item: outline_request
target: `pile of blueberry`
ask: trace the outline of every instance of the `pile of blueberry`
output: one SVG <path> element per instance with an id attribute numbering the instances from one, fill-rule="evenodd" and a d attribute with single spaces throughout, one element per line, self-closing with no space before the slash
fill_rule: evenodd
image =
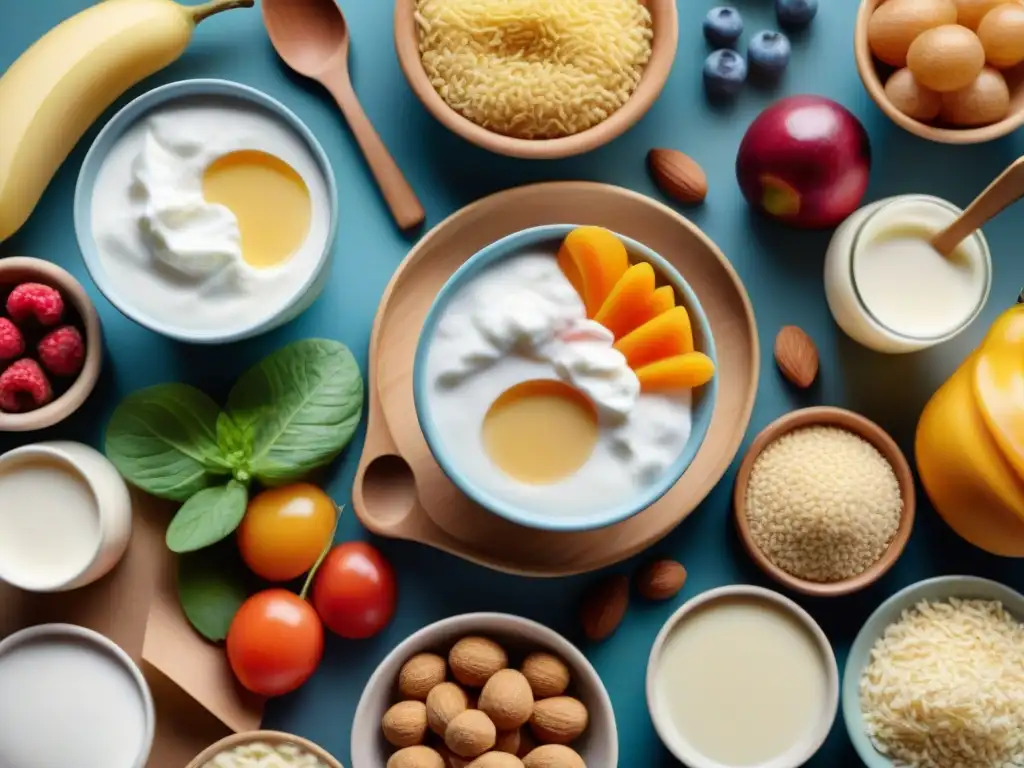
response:
<path id="1" fill-rule="evenodd" d="M 703 26 L 705 38 L 715 50 L 708 56 L 703 69 L 703 78 L 707 93 L 714 97 L 730 97 L 740 91 L 748 76 L 748 63 L 751 74 L 769 82 L 779 79 L 789 64 L 791 53 L 790 41 L 783 32 L 768 30 L 759 32 L 750 39 L 746 58 L 734 49 L 745 30 L 740 11 L 732 7 L 715 7 L 707 14 Z M 797 30 L 807 27 L 816 16 L 819 0 L 775 0 L 778 20 L 781 27 L 790 30 Z"/>

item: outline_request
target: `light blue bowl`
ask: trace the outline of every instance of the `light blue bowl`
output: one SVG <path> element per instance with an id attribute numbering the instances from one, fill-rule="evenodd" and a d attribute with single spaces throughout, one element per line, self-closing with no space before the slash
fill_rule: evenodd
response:
<path id="1" fill-rule="evenodd" d="M 867 735 L 860 705 L 859 684 L 862 675 L 870 660 L 871 650 L 886 628 L 897 621 L 905 610 L 910 609 L 923 600 L 940 601 L 952 598 L 992 600 L 999 601 L 1020 621 L 1024 621 L 1024 596 L 1010 588 L 997 582 L 972 576 L 945 576 L 918 582 L 898 592 L 883 603 L 869 618 L 855 639 L 845 667 L 842 694 L 842 704 L 846 728 L 857 753 L 867 768 L 894 768 L 895 764 L 876 750 Z"/>
<path id="2" fill-rule="evenodd" d="M 619 523 L 643 511 L 663 496 L 683 475 L 695 457 L 708 431 L 718 393 L 718 377 L 694 392 L 692 432 L 681 454 L 659 481 L 641 493 L 632 502 L 587 515 L 556 517 L 522 509 L 478 488 L 461 474 L 457 465 L 444 449 L 439 428 L 433 419 L 426 394 L 429 388 L 425 375 L 427 353 L 439 322 L 450 300 L 464 285 L 496 262 L 527 251 L 557 253 L 563 240 L 578 225 L 564 224 L 535 227 L 512 234 L 488 246 L 471 257 L 453 274 L 441 289 L 430 308 L 420 335 L 415 357 L 413 380 L 415 406 L 420 427 L 433 456 L 447 476 L 462 492 L 484 508 L 518 525 L 539 530 L 567 532 L 593 530 Z M 617 234 L 633 260 L 651 263 L 662 280 L 673 287 L 690 315 L 694 333 L 695 347 L 717 363 L 715 347 L 707 317 L 696 295 L 675 268 L 659 255 L 635 240 Z"/>
<path id="3" fill-rule="evenodd" d="M 308 308 L 320 294 L 327 280 L 337 225 L 338 193 L 334 174 L 327 155 L 309 128 L 290 110 L 280 102 L 260 91 L 240 83 L 217 79 L 192 79 L 167 84 L 146 92 L 130 102 L 114 115 L 97 136 L 84 159 L 77 181 L 74 202 L 74 220 L 77 239 L 86 267 L 101 293 L 124 315 L 139 324 L 164 336 L 188 343 L 205 344 L 222 344 L 253 337 L 291 321 Z M 171 101 L 192 99 L 198 97 L 220 97 L 248 102 L 270 113 L 283 122 L 302 140 L 314 158 L 328 190 L 330 217 L 328 237 L 318 263 L 293 300 L 278 313 L 244 328 L 228 333 L 217 331 L 204 332 L 172 326 L 149 317 L 144 308 L 112 286 L 97 252 L 92 226 L 92 193 L 98 173 L 111 149 L 125 133 L 150 112 Z"/>

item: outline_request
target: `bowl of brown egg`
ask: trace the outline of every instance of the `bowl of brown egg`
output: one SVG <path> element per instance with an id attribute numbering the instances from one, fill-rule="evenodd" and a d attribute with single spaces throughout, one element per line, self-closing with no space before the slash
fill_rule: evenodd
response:
<path id="1" fill-rule="evenodd" d="M 951 144 L 977 144 L 999 138 L 1024 125 L 1024 0 L 862 0 L 856 25 L 855 53 L 859 74 L 869 94 L 887 116 L 910 133 L 935 142 Z"/>
<path id="2" fill-rule="evenodd" d="M 618 765 L 617 729 L 610 698 L 596 671 L 579 650 L 559 634 L 536 622 L 510 615 L 481 613 L 452 617 L 426 627 L 405 640 L 384 659 L 364 688 L 353 722 L 351 748 L 352 768 L 603 768 Z"/>

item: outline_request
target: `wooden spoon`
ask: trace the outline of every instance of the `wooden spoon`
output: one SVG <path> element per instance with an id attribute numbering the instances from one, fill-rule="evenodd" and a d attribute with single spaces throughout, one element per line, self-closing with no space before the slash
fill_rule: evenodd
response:
<path id="1" fill-rule="evenodd" d="M 961 242 L 1010 205 L 1024 197 L 1024 156 L 1013 163 L 974 200 L 953 223 L 933 237 L 930 244 L 944 256 L 950 256 Z"/>
<path id="2" fill-rule="evenodd" d="M 262 0 L 262 12 L 265 26 L 274 47 L 285 63 L 299 74 L 318 81 L 332 94 L 351 128 L 395 220 L 401 229 L 406 230 L 421 224 L 425 217 L 424 209 L 363 110 L 352 85 L 348 64 L 350 36 L 346 21 L 335 0 Z"/>

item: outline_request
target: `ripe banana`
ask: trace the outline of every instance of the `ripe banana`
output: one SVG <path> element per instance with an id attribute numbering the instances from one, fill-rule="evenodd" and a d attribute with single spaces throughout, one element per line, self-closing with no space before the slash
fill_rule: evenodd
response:
<path id="1" fill-rule="evenodd" d="M 93 122 L 120 96 L 132 86 L 178 59 L 190 41 L 196 24 L 221 10 L 253 6 L 255 0 L 212 0 L 201 5 L 183 6 L 169 0 L 104 0 L 57 25 L 20 56 L 0 78 L 0 243 L 22 227 L 63 161 Z"/>

